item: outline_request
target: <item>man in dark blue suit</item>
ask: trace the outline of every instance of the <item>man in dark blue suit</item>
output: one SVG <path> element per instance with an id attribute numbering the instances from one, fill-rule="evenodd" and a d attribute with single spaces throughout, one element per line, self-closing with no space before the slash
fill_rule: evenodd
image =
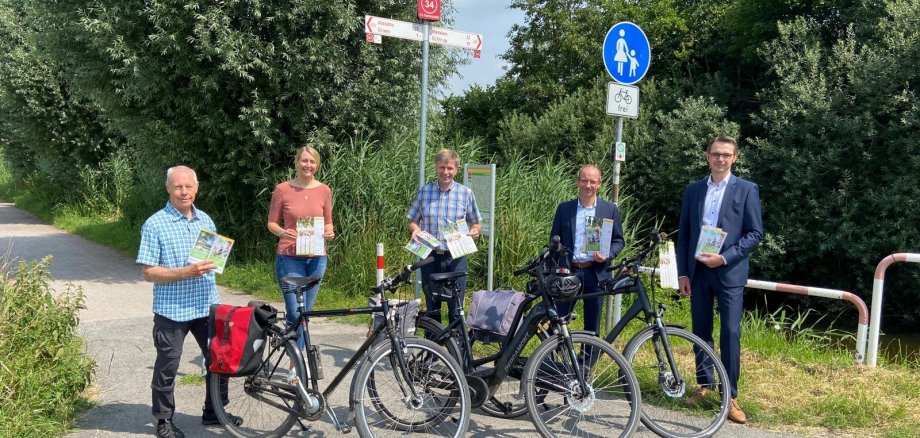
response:
<path id="1" fill-rule="evenodd" d="M 680 294 L 690 297 L 693 333 L 700 337 L 713 347 L 713 302 L 717 299 L 720 316 L 720 339 L 721 359 L 726 369 L 731 388 L 731 401 L 729 419 L 737 423 L 746 423 L 746 415 L 737 403 L 740 356 L 741 321 L 743 306 L 743 290 L 748 278 L 750 254 L 763 238 L 763 229 L 758 185 L 731 174 L 731 168 L 738 155 L 737 140 L 728 136 L 719 136 L 709 142 L 706 154 L 711 173 L 708 178 L 689 184 L 685 189 L 681 208 L 677 249 L 677 262 Z M 718 254 L 704 252 L 697 254 L 698 244 L 703 227 L 715 227 L 726 233 Z M 689 402 L 698 402 L 709 394 L 713 385 L 713 370 L 697 356 L 697 382 L 702 386 Z"/>
<path id="2" fill-rule="evenodd" d="M 602 182 L 600 169 L 593 165 L 585 165 L 579 171 L 576 183 L 579 191 L 577 198 L 560 204 L 557 208 L 549 237 L 560 236 L 560 244 L 574 252 L 570 265 L 572 271 L 583 284 L 582 293 L 586 294 L 595 292 L 600 282 L 612 276 L 605 269 L 607 260 L 615 258 L 624 247 L 624 241 L 621 220 L 617 207 L 613 204 L 597 197 L 597 192 Z M 584 300 L 584 328 L 598 333 L 601 314 L 601 296 Z M 603 224 L 603 219 L 612 219 L 612 228 L 609 252 L 603 253 L 599 250 L 601 234 L 595 226 Z M 568 315 L 574 302 L 563 302 L 557 304 L 560 315 Z"/>

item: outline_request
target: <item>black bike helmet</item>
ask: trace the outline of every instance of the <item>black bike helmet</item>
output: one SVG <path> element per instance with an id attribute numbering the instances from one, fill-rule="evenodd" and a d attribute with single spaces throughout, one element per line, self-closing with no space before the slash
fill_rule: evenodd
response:
<path id="1" fill-rule="evenodd" d="M 569 273 L 554 273 L 546 276 L 545 281 L 548 293 L 554 298 L 564 300 L 570 300 L 575 298 L 581 290 L 582 285 L 577 276 Z"/>

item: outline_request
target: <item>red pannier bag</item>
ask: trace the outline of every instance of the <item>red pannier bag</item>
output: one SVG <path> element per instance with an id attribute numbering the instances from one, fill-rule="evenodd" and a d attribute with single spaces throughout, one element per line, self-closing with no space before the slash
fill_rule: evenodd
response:
<path id="1" fill-rule="evenodd" d="M 243 307 L 224 304 L 215 304 L 210 306 L 209 323 L 209 339 L 208 370 L 214 373 L 231 376 L 242 376 L 252 374 L 258 369 L 265 345 L 267 329 L 277 316 L 277 311 L 270 306 L 257 302 L 250 302 L 248 306 Z"/>

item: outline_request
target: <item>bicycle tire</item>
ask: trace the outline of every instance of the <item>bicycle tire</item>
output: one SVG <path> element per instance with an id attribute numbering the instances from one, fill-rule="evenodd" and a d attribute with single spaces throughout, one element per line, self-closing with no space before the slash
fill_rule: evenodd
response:
<path id="1" fill-rule="evenodd" d="M 525 395 L 531 420 L 543 437 L 577 436 L 582 437 L 609 437 L 619 431 L 619 437 L 630 437 L 636 430 L 639 423 L 641 398 L 636 380 L 624 357 L 605 341 L 595 336 L 576 332 L 570 338 L 581 360 L 576 364 L 572 364 L 564 339 L 561 335 L 551 336 L 536 349 L 528 361 L 523 376 Z M 590 391 L 584 396 L 575 377 L 575 366 L 584 367 Z"/>
<path id="2" fill-rule="evenodd" d="M 698 438 L 712 436 L 722 427 L 728 415 L 730 398 L 723 395 L 731 393 L 725 369 L 718 355 L 699 337 L 685 330 L 675 327 L 666 327 L 666 334 L 673 358 L 681 379 L 675 379 L 668 364 L 659 360 L 659 356 L 666 361 L 666 357 L 655 354 L 656 347 L 664 353 L 657 326 L 650 326 L 637 333 L 625 346 L 625 355 L 638 379 L 643 400 L 641 419 L 643 424 L 658 435 L 667 438 Z M 692 386 L 697 386 L 695 350 L 713 365 L 713 371 L 716 381 L 713 389 L 707 397 L 694 401 Z"/>
<path id="3" fill-rule="evenodd" d="M 528 359 L 523 350 L 520 356 L 516 358 L 513 367 L 492 392 L 491 397 L 479 408 L 486 414 L 496 418 L 511 419 L 517 418 L 527 414 L 528 409 L 522 388 L 520 376 L 522 376 Z M 541 342 L 546 339 L 542 331 L 538 331 L 526 342 L 531 343 L 535 338 Z M 501 408 L 495 405 L 496 401 L 501 404 Z M 501 348 L 501 344 L 497 342 L 493 343 Z M 498 351 L 486 353 L 493 354 Z"/>
<path id="4" fill-rule="evenodd" d="M 252 375 L 228 378 L 228 397 L 227 404 L 214 402 L 214 412 L 222 425 L 234 438 L 272 438 L 284 436 L 295 424 L 298 415 L 291 412 L 286 412 L 268 403 L 269 401 L 287 406 L 297 412 L 302 412 L 303 402 L 296 392 L 274 385 L 278 383 L 289 387 L 288 376 L 288 364 L 293 362 L 297 374 L 303 382 L 306 375 L 302 361 L 297 359 L 297 344 L 293 341 L 286 341 L 281 348 L 264 348 L 262 362 L 258 371 Z M 221 400 L 219 380 L 222 376 L 212 372 L 210 389 L 212 400 Z M 244 423 L 237 425 L 230 420 L 229 413 L 242 419 Z"/>
<path id="5" fill-rule="evenodd" d="M 408 433 L 423 433 L 436 436 L 459 437 L 464 435 L 469 426 L 471 405 L 470 395 L 462 369 L 456 360 L 435 343 L 426 339 L 406 338 L 403 352 L 407 365 L 408 384 L 413 386 L 420 397 L 415 406 L 405 400 L 400 386 L 403 376 L 393 364 L 398 361 L 389 345 L 383 345 L 372 352 L 358 370 L 351 391 L 352 408 L 355 413 L 355 420 L 360 436 L 403 436 Z"/>
<path id="6" fill-rule="evenodd" d="M 417 319 L 416 328 L 416 337 L 433 341 L 437 339 L 439 335 L 443 332 L 444 328 L 440 323 L 429 317 L 421 317 Z M 435 342 L 445 349 L 459 364 L 462 359 L 460 350 L 455 340 L 451 337 L 445 337 L 445 339 Z"/>

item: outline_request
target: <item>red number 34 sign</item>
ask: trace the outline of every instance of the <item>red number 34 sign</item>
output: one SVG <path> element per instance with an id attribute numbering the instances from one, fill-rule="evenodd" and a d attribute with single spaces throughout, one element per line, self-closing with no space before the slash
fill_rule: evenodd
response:
<path id="1" fill-rule="evenodd" d="M 440 21 L 441 11 L 441 0 L 418 0 L 418 18 L 431 21 Z"/>

